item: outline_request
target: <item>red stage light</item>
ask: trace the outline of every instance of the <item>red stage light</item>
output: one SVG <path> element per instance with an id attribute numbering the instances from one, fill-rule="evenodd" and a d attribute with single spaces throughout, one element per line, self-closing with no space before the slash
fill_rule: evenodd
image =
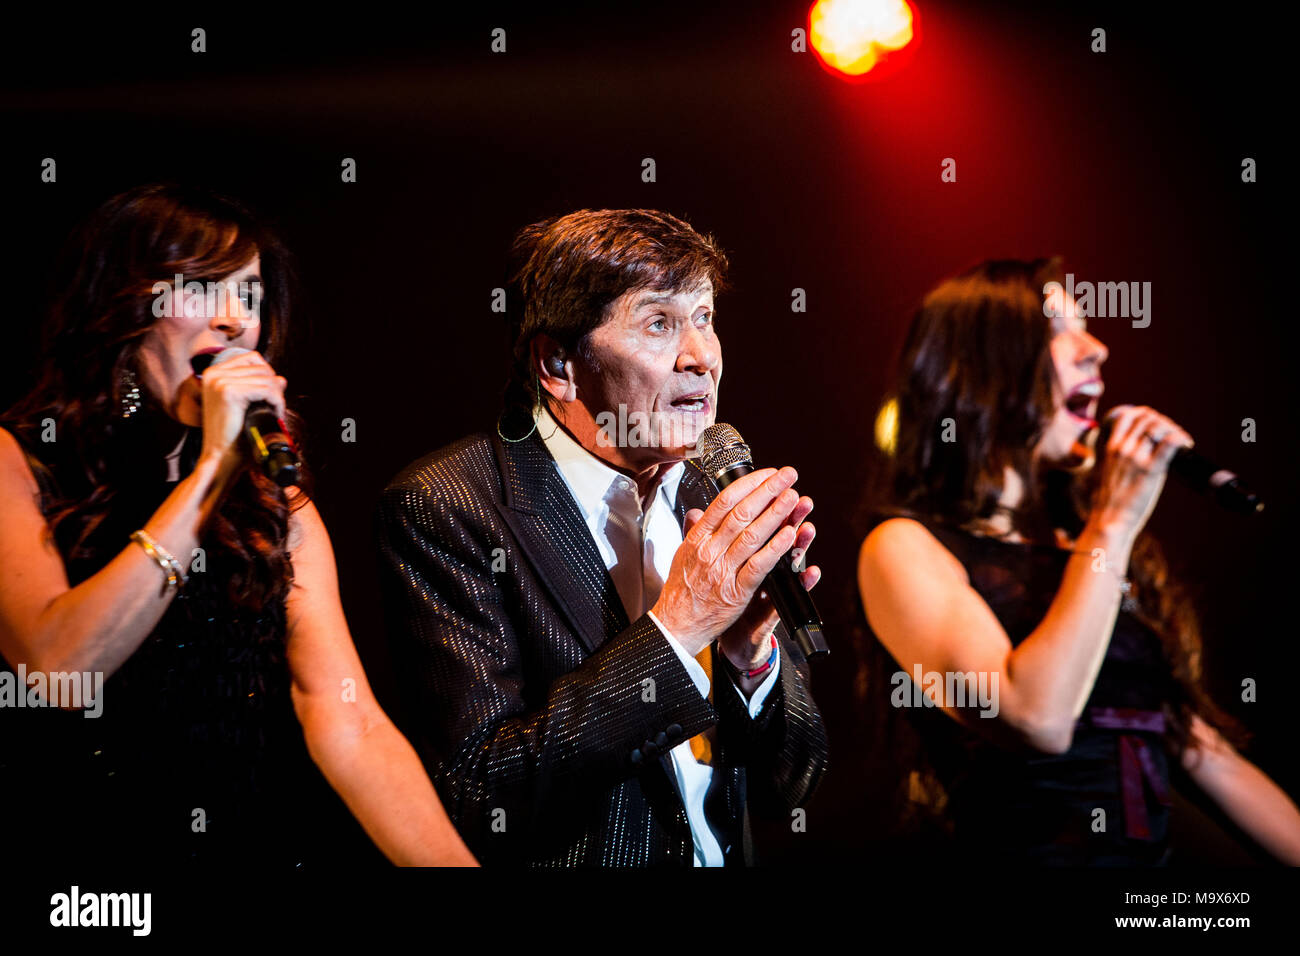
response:
<path id="1" fill-rule="evenodd" d="M 812 47 L 822 65 L 829 71 L 849 80 L 865 80 L 874 68 L 873 80 L 880 75 L 880 67 L 889 56 L 912 42 L 916 29 L 916 13 L 908 0 L 818 0 L 810 10 L 808 36 Z"/>

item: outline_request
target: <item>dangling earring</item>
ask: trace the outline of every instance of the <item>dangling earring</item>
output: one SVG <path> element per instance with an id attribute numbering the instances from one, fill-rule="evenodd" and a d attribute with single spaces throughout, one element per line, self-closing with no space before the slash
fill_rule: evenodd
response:
<path id="1" fill-rule="evenodd" d="M 141 409 L 142 401 L 138 381 L 134 372 L 129 368 L 124 368 L 119 379 L 119 391 L 120 414 L 122 419 L 129 419 Z"/>

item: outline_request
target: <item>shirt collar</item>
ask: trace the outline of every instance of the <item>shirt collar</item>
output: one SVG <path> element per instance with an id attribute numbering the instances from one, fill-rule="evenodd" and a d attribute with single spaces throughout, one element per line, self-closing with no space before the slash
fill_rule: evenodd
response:
<path id="1" fill-rule="evenodd" d="M 590 452 L 575 440 L 555 419 L 543 402 L 536 419 L 538 430 L 548 451 L 554 459 L 560 472 L 572 491 L 585 517 L 590 518 L 598 509 L 611 485 L 618 479 L 627 477 Z M 685 468 L 684 462 L 677 462 L 661 474 L 657 492 L 662 495 L 670 508 L 675 507 L 678 488 Z"/>

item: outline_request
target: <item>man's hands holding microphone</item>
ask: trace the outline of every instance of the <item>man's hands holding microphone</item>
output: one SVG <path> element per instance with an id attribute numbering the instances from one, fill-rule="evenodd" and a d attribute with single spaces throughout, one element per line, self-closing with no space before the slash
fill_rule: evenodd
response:
<path id="1" fill-rule="evenodd" d="M 770 636 L 780 617 L 761 589 L 765 577 L 791 547 L 804 554 L 815 537 L 815 527 L 804 520 L 814 507 L 811 498 L 799 495 L 792 487 L 798 476 L 792 467 L 759 469 L 725 487 L 704 512 L 694 508 L 685 515 L 685 537 L 672 562 L 669 575 L 651 612 L 693 657 L 717 639 L 728 660 L 740 671 L 759 668 L 771 653 Z M 815 565 L 799 573 L 805 588 L 812 589 L 822 574 Z"/>

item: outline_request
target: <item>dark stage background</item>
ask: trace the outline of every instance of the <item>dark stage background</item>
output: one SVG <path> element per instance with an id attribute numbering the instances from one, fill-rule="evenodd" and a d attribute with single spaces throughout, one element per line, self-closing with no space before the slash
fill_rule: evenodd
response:
<path id="1" fill-rule="evenodd" d="M 1195 593 L 1207 632 L 1207 664 L 1218 699 L 1257 733 L 1252 756 L 1294 795 L 1300 785 L 1294 764 L 1296 645 L 1294 565 L 1295 359 L 1284 283 L 1293 275 L 1282 157 L 1275 145 L 1282 101 L 1280 31 L 1260 13 L 1238 26 L 1092 3 L 1072 8 L 920 1 L 921 40 L 908 67 L 882 83 L 845 84 L 790 47 L 792 28 L 805 25 L 808 4 L 737 4 L 729 11 L 660 3 L 446 12 L 290 19 L 260 9 L 72 22 L 56 12 L 10 27 L 3 71 L 6 309 L 0 403 L 15 399 L 29 383 L 57 251 L 74 224 L 113 193 L 156 178 L 205 182 L 249 201 L 275 221 L 298 260 L 302 290 L 286 373 L 295 407 L 307 417 L 320 509 L 333 536 L 350 626 L 383 703 L 397 709 L 380 612 L 370 517 L 380 488 L 407 462 L 466 433 L 493 428 L 505 375 L 504 318 L 489 309 L 514 231 L 533 220 L 582 207 L 662 207 L 715 234 L 732 257 L 734 288 L 717 303 L 727 373 L 719 419 L 739 426 L 764 463 L 797 464 L 820 532 L 812 555 L 826 573 L 817 593 L 835 648 L 813 680 L 831 735 L 832 765 L 800 835 L 779 827 L 763 835 L 768 859 L 798 864 L 871 859 L 882 847 L 880 772 L 854 691 L 856 512 L 886 370 L 919 297 L 938 280 L 985 257 L 1060 254 L 1080 279 L 1152 282 L 1151 327 L 1100 317 L 1089 324 L 1110 349 L 1106 400 L 1151 403 L 1186 426 L 1206 453 L 1242 471 L 1271 504 L 1260 520 L 1240 520 L 1171 485 L 1151 524 Z M 1243 862 L 1249 857 L 1194 807 L 1179 804 L 1185 861 Z M 207 28 L 209 53 L 189 53 L 192 27 Z M 1241 183 L 1242 158 L 1259 161 L 1259 183 Z M 1090 31 L 1106 28 L 1108 53 L 1090 53 Z M 507 53 L 490 53 L 490 30 L 507 29 Z M 1259 702 L 1240 703 L 1240 682 L 1258 680 Z M 58 183 L 40 182 L 42 158 L 56 158 Z M 356 158 L 358 182 L 340 183 L 342 158 Z M 808 312 L 791 313 L 793 288 L 806 289 Z M 957 160 L 957 182 L 940 182 L 943 158 Z M 356 443 L 340 442 L 342 418 L 356 420 Z M 1242 418 L 1257 421 L 1258 441 L 1242 443 Z M 641 181 L 643 158 L 656 160 L 657 182 Z"/>

